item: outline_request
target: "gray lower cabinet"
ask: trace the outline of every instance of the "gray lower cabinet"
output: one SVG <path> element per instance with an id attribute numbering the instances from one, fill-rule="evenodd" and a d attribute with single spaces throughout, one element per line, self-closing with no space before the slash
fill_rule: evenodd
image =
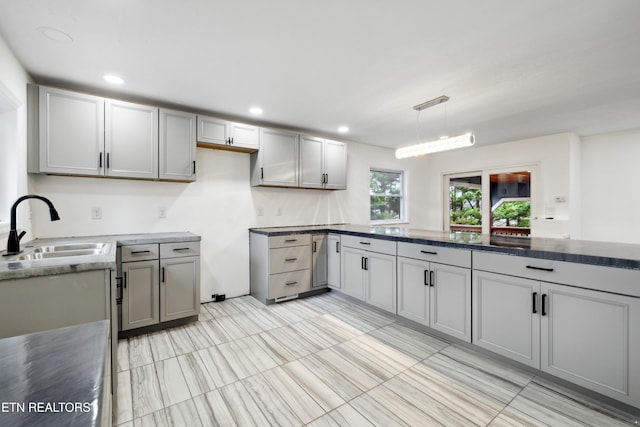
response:
<path id="1" fill-rule="evenodd" d="M 312 235 L 312 288 L 319 288 L 326 287 L 328 283 L 327 246 L 327 237 L 326 233 L 321 235 Z"/>
<path id="2" fill-rule="evenodd" d="M 471 251 L 399 242 L 398 247 L 398 315 L 471 343 Z"/>
<path id="3" fill-rule="evenodd" d="M 329 288 L 337 289 L 341 289 L 341 276 L 340 235 L 329 233 L 327 236 L 327 280 Z"/>
<path id="4" fill-rule="evenodd" d="M 483 271 L 474 270 L 473 309 L 473 340 L 475 344 L 512 359 L 626 403 L 636 406 L 640 405 L 640 365 L 634 361 L 640 360 L 640 298 Z M 554 268 L 546 267 L 549 271 L 551 277 Z M 580 277 L 580 269 L 574 275 Z"/>
<path id="5" fill-rule="evenodd" d="M 391 312 L 396 314 L 396 261 L 395 242 L 391 242 L 353 236 L 342 236 L 341 267 L 341 291 L 348 295 L 362 300 L 381 309 Z M 369 249 L 359 249 L 364 246 Z"/>
<path id="6" fill-rule="evenodd" d="M 120 330 L 130 330 L 169 321 L 198 315 L 200 307 L 200 269 L 199 242 L 181 242 L 177 243 L 130 245 L 119 247 L 121 264 L 122 293 Z"/>
<path id="7" fill-rule="evenodd" d="M 161 256 L 160 261 L 160 321 L 168 321 L 198 315 L 200 307 L 200 264 L 199 249 L 194 248 L 194 244 L 168 243 L 160 245 Z M 192 253 L 198 253 L 195 257 Z"/>
<path id="8" fill-rule="evenodd" d="M 269 236 L 251 232 L 250 237 L 250 292 L 253 297 L 266 304 L 296 298 L 301 294 L 311 290 L 312 274 L 312 240 L 310 234 L 295 234 L 276 236 Z"/>

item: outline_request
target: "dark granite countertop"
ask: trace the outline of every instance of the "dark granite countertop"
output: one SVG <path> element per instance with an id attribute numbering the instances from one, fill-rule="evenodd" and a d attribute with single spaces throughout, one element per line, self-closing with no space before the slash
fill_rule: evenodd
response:
<path id="1" fill-rule="evenodd" d="M 414 229 L 396 226 L 370 226 L 343 224 L 330 225 L 254 228 L 250 229 L 251 232 L 272 236 L 302 233 L 323 233 L 327 232 L 364 237 L 370 237 L 388 240 L 494 252 L 536 258 L 640 270 L 640 245 L 619 243 L 549 238 L 494 236 L 465 232 L 448 232 Z"/>
<path id="2" fill-rule="evenodd" d="M 0 425 L 16 427 L 21 426 L 45 426 L 85 427 L 100 425 L 104 412 L 111 409 L 102 407 L 105 389 L 104 382 L 111 379 L 105 375 L 109 328 L 109 321 L 105 320 L 85 324 L 8 338 L 0 339 Z"/>
<path id="3" fill-rule="evenodd" d="M 174 242 L 201 241 L 201 236 L 188 232 L 165 232 L 163 233 L 151 233 L 110 235 L 36 239 L 21 245 L 24 250 L 31 247 L 45 245 L 57 245 L 69 243 L 92 242 L 108 243 L 112 246 L 107 253 L 99 255 L 86 255 L 72 257 L 25 261 L 19 261 L 12 257 L 0 257 L 0 280 L 12 279 L 59 274 L 71 273 L 81 271 L 105 269 L 116 269 L 116 246 L 127 245 Z"/>

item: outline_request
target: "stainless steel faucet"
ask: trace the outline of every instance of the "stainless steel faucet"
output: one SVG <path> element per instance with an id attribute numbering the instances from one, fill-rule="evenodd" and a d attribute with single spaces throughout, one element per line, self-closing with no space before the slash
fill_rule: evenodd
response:
<path id="1" fill-rule="evenodd" d="M 56 221 L 60 219 L 57 211 L 50 200 L 42 196 L 30 194 L 32 195 L 26 195 L 18 198 L 11 208 L 11 217 L 10 230 L 7 243 L 7 248 L 6 253 L 2 256 L 9 256 L 18 254 L 22 252 L 20 249 L 20 241 L 27 231 L 23 231 L 18 235 L 17 231 L 16 214 L 17 206 L 23 201 L 27 199 L 39 199 L 46 203 L 49 207 L 51 221 Z"/>

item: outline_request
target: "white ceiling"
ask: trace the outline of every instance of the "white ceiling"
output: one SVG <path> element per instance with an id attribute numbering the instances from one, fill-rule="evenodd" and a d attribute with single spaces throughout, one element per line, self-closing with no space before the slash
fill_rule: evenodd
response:
<path id="1" fill-rule="evenodd" d="M 396 147 L 439 136 L 475 132 L 477 146 L 567 131 L 583 135 L 640 128 L 640 0 L 627 0 L 247 0 L 0 0 L 0 33 L 36 82 L 88 89 L 117 96 L 123 94 L 150 101 L 170 103 L 253 121 L 248 109 L 256 104 L 265 109 L 260 121 L 376 145 Z M 441 95 L 449 95 L 451 101 L 418 114 L 411 106 Z M 59 29 L 74 38 L 72 43 L 59 43 L 43 36 L 40 27 Z M 122 75 L 127 82 L 116 90 L 101 79 L 107 72 Z M 345 124 L 352 130 L 345 136 L 338 136 L 336 128 Z"/>

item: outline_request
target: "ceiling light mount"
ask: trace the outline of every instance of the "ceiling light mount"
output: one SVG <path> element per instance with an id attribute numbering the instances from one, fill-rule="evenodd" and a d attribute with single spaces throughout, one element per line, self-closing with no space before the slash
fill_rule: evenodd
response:
<path id="1" fill-rule="evenodd" d="M 450 99 L 447 95 L 443 95 L 433 99 L 414 106 L 413 109 L 417 111 L 421 111 L 428 108 L 435 106 L 448 101 Z"/>

